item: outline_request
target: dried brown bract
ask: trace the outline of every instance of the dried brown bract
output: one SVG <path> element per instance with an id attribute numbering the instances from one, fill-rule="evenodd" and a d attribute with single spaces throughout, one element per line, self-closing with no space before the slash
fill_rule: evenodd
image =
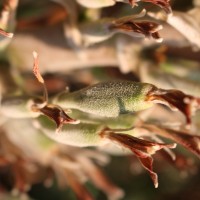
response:
<path id="1" fill-rule="evenodd" d="M 123 32 L 130 35 L 141 37 L 146 37 L 150 38 L 150 37 L 154 38 L 157 42 L 162 42 L 162 39 L 159 34 L 158 31 L 162 29 L 162 26 L 159 24 L 155 22 L 151 21 L 135 19 L 135 16 L 129 16 L 113 21 L 114 22 L 110 25 L 110 29 L 115 30 L 116 30 L 119 32 Z M 142 11 L 142 13 L 145 14 L 145 11 Z"/>
<path id="2" fill-rule="evenodd" d="M 193 97 L 195 96 L 188 95 L 178 90 L 171 89 L 171 90 L 158 89 L 154 89 L 148 94 L 147 101 L 151 101 L 160 102 L 169 106 L 173 109 L 173 108 L 177 109 L 185 115 L 188 126 L 189 125 L 191 124 L 191 118 L 193 114 L 196 110 L 200 108 L 200 99 L 197 97 Z"/>
<path id="3" fill-rule="evenodd" d="M 129 0 L 130 5 L 134 7 L 135 6 L 137 6 L 137 2 L 141 1 L 144 2 L 148 2 L 156 5 L 163 9 L 167 14 L 173 13 L 172 12 L 172 10 L 169 2 L 171 1 L 169 0 Z"/>
<path id="4" fill-rule="evenodd" d="M 56 123 L 57 127 L 57 131 L 59 131 L 61 129 L 64 124 L 75 124 L 79 123 L 79 121 L 71 118 L 67 115 L 63 109 L 55 105 L 51 105 L 49 104 L 45 106 L 39 110 L 42 113 L 46 116 L 53 120 Z"/>
<path id="5" fill-rule="evenodd" d="M 155 125 L 146 124 L 142 126 L 144 127 L 152 132 L 156 133 L 156 134 L 161 136 L 172 140 L 183 146 L 190 151 L 195 154 L 199 157 L 200 157 L 200 136 L 198 135 L 193 135 L 185 131 L 181 131 L 168 128 L 162 126 L 156 125 Z"/>
<path id="6" fill-rule="evenodd" d="M 158 151 L 162 149 L 167 147 L 172 149 L 176 147 L 176 144 L 166 144 L 153 142 L 142 139 L 125 134 L 116 133 L 112 132 L 109 132 L 109 129 L 101 134 L 102 137 L 105 137 L 109 139 L 113 142 L 115 142 L 121 146 L 127 148 L 132 151 L 139 160 L 144 168 L 148 171 L 156 189 L 158 186 L 158 178 L 157 174 L 153 171 L 153 158 L 150 156 L 156 153 L 156 151 Z"/>

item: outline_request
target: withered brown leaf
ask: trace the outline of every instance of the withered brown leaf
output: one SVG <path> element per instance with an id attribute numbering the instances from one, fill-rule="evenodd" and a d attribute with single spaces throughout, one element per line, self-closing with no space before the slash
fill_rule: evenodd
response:
<path id="1" fill-rule="evenodd" d="M 158 31 L 162 29 L 162 26 L 159 24 L 155 22 L 148 20 L 143 20 L 135 19 L 135 17 L 133 16 L 126 16 L 128 17 L 121 18 L 117 20 L 113 21 L 114 22 L 110 25 L 110 29 L 113 30 L 120 32 L 120 31 L 125 33 L 128 34 L 141 37 L 150 37 L 154 38 L 157 42 L 162 42 L 162 39 L 159 34 Z M 145 10 L 144 13 L 145 15 Z M 142 13 L 141 14 L 142 16 Z"/>
<path id="2" fill-rule="evenodd" d="M 45 106 L 44 107 L 39 109 L 41 113 L 42 113 L 46 116 L 53 120 L 56 123 L 57 127 L 57 131 L 59 131 L 65 123 L 66 124 L 75 124 L 79 123 L 79 121 L 71 118 L 65 113 L 63 109 L 55 105 L 51 105 L 49 104 Z"/>
<path id="3" fill-rule="evenodd" d="M 196 110 L 200 108 L 200 98 L 189 95 L 186 94 L 181 91 L 173 89 L 167 90 L 163 89 L 159 89 L 155 87 L 148 95 L 147 97 L 147 101 L 156 101 L 154 102 L 165 104 L 169 106 L 173 109 L 173 108 L 177 109 L 185 115 L 188 126 L 189 125 L 191 124 L 191 118 L 193 114 Z"/>
<path id="4" fill-rule="evenodd" d="M 198 135 L 193 135 L 188 133 L 184 131 L 182 131 L 171 129 L 161 126 L 157 125 L 145 124 L 144 127 L 145 128 L 156 134 L 172 140 L 175 142 L 176 142 L 184 147 L 199 157 L 200 157 L 200 136 Z"/>
<path id="5" fill-rule="evenodd" d="M 140 1 L 144 2 L 148 2 L 156 5 L 163 9 L 167 14 L 173 13 L 172 12 L 172 10 L 169 2 L 171 1 L 169 0 L 139 0 Z M 130 0 L 129 1 L 130 5 L 134 7 L 135 6 L 137 5 L 138 0 Z"/>
<path id="6" fill-rule="evenodd" d="M 153 159 L 151 156 L 151 155 L 157 153 L 155 152 L 166 147 L 171 148 L 175 148 L 176 146 L 176 144 L 166 144 L 153 142 L 134 137 L 126 134 L 117 133 L 106 131 L 102 133 L 101 136 L 106 138 L 112 141 L 113 142 L 115 142 L 121 146 L 127 148 L 133 152 L 139 160 L 144 168 L 148 171 L 156 189 L 158 186 L 158 180 L 157 175 L 153 170 Z"/>

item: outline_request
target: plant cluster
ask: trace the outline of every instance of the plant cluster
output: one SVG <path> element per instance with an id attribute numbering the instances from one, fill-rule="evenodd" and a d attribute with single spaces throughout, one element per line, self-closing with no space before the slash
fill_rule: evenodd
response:
<path id="1" fill-rule="evenodd" d="M 153 167 L 153 155 L 160 152 L 163 157 L 167 157 L 176 166 L 179 155 L 172 151 L 179 144 L 200 158 L 200 149 L 199 120 L 198 111 L 200 107 L 199 59 L 200 37 L 200 18 L 196 17 L 200 9 L 197 1 L 193 1 L 193 8 L 187 12 L 175 11 L 170 7 L 176 1 L 161 0 L 61 0 L 45 1 L 42 12 L 33 7 L 38 15 L 29 19 L 16 17 L 16 13 L 18 6 L 26 9 L 30 2 L 14 0 L 4 0 L 0 17 L 0 47 L 2 56 L 0 81 L 1 87 L 0 124 L 0 198 L 8 198 L 13 193 L 20 198 L 24 195 L 28 198 L 27 193 L 34 184 L 43 182 L 46 186 L 50 186 L 55 176 L 60 187 L 64 188 L 68 186 L 74 191 L 78 199 L 89 200 L 95 199 L 85 186 L 85 182 L 91 182 L 111 200 L 123 198 L 124 192 L 107 178 L 100 166 L 106 165 L 113 153 L 125 156 L 134 155 L 150 176 L 155 187 L 158 188 L 158 177 Z M 96 66 L 100 66 L 102 76 L 95 75 Z M 73 90 L 63 88 L 73 83 L 77 88 Z M 108 68 L 114 65 L 115 69 L 111 67 L 110 79 Z M 122 73 L 115 74 L 118 67 Z M 62 38 L 59 34 L 58 30 L 62 30 Z M 15 31 L 16 26 L 21 32 Z M 79 85 L 82 80 L 84 87 Z M 40 94 L 34 91 L 34 86 Z M 28 27 L 31 31 L 23 30 Z"/>

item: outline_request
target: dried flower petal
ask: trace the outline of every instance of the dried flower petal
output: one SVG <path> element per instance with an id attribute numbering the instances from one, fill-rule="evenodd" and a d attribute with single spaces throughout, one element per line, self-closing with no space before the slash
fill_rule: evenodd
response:
<path id="1" fill-rule="evenodd" d="M 140 1 L 144 2 L 148 2 L 156 5 L 163 9 L 164 9 L 164 11 L 168 14 L 172 13 L 172 10 L 169 2 L 171 1 L 169 0 L 129 0 L 130 5 L 134 7 L 135 6 L 138 4 L 136 3 Z"/>
<path id="2" fill-rule="evenodd" d="M 131 151 L 136 150 L 141 151 L 148 154 L 152 155 L 153 154 L 157 151 L 165 147 L 171 148 L 175 148 L 176 146 L 176 144 L 166 144 L 154 142 L 149 141 L 145 140 L 135 137 L 125 134 L 116 133 L 112 132 L 104 133 L 102 133 L 102 136 L 107 138 L 111 140 L 113 143 L 114 141 L 116 142 L 122 146 L 130 149 Z"/>
<path id="3" fill-rule="evenodd" d="M 176 144 L 165 144 L 153 142 L 141 139 L 125 134 L 116 133 L 110 132 L 106 132 L 106 131 L 102 133 L 101 136 L 107 138 L 113 142 L 117 142 L 120 146 L 130 149 L 137 157 L 140 161 L 143 166 L 149 173 L 154 183 L 154 185 L 157 189 L 158 185 L 157 175 L 154 171 L 153 173 L 152 163 L 153 165 L 153 160 L 151 156 L 153 154 L 157 151 L 161 149 L 166 147 L 171 148 L 175 148 L 176 146 Z"/>
<path id="4" fill-rule="evenodd" d="M 188 126 L 189 125 L 191 124 L 191 117 L 194 112 L 198 109 L 200 108 L 200 98 L 189 95 L 186 94 L 178 90 L 174 90 L 172 89 L 170 90 L 158 89 L 155 88 L 148 94 L 147 101 L 153 101 L 159 103 L 165 104 L 171 107 L 172 109 L 175 108 L 177 109 L 185 115 Z"/>
<path id="5" fill-rule="evenodd" d="M 162 42 L 162 38 L 159 35 L 158 31 L 162 29 L 162 26 L 152 21 L 138 20 L 134 19 L 138 16 L 135 17 L 133 14 L 133 16 L 129 16 L 127 17 L 121 18 L 118 20 L 113 21 L 109 28 L 116 31 L 121 32 L 135 36 L 144 37 L 150 37 L 154 38 L 157 42 Z M 141 15 L 140 13 L 139 15 Z"/>
<path id="6" fill-rule="evenodd" d="M 175 130 L 167 128 L 161 126 L 149 125 L 144 125 L 144 127 L 153 132 L 156 134 L 160 135 L 169 139 L 171 139 L 176 142 L 183 146 L 190 151 L 195 154 L 199 157 L 200 157 L 200 136 L 196 135 L 192 135 L 187 133 L 187 132 Z"/>
<path id="7" fill-rule="evenodd" d="M 138 151 L 134 151 L 135 154 L 141 163 L 144 168 L 148 171 L 151 178 L 154 184 L 155 188 L 159 187 L 158 186 L 158 176 L 153 170 L 153 159 L 152 157 L 148 155 L 144 155 L 144 154 Z"/>
<path id="8" fill-rule="evenodd" d="M 55 122 L 57 126 L 57 131 L 59 131 L 65 123 L 66 124 L 78 124 L 79 122 L 80 121 L 71 118 L 63 111 L 65 110 L 63 110 L 57 106 L 53 105 L 46 105 L 46 106 L 40 109 L 40 113 L 41 112 L 46 116 L 47 116 Z"/>

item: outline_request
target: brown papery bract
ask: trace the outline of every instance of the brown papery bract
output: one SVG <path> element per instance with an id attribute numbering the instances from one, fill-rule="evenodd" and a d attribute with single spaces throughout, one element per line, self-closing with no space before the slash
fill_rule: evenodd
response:
<path id="1" fill-rule="evenodd" d="M 122 147 L 126 148 L 130 150 L 134 153 L 141 163 L 144 168 L 148 171 L 156 189 L 158 186 L 158 180 L 157 175 L 153 170 L 153 159 L 151 156 L 151 155 L 156 153 L 156 151 L 160 150 L 167 147 L 168 148 L 172 148 L 172 149 L 176 147 L 176 144 L 166 144 L 153 142 L 134 137 L 126 134 L 115 133 L 107 131 L 101 133 L 101 136 L 106 138 L 116 143 Z"/>
<path id="2" fill-rule="evenodd" d="M 110 27 L 111 30 L 114 30 L 121 31 L 128 34 L 133 34 L 139 35 L 145 37 L 151 37 L 157 41 L 158 42 L 162 42 L 162 39 L 159 34 L 158 31 L 162 29 L 162 26 L 156 22 L 143 20 L 136 20 L 130 16 L 129 18 L 127 17 L 126 17 L 123 19 L 117 20 L 112 23 Z"/>
<path id="3" fill-rule="evenodd" d="M 143 127 L 156 134 L 166 138 L 170 139 L 186 148 L 187 149 L 198 156 L 199 158 L 200 156 L 200 136 L 198 135 L 193 135 L 185 131 L 181 131 L 168 128 L 162 126 L 149 124 L 144 124 L 146 125 L 142 125 Z"/>
<path id="4" fill-rule="evenodd" d="M 171 14 L 172 12 L 172 10 L 170 4 L 170 0 L 138 0 L 144 2 L 148 2 L 156 5 L 163 9 L 167 14 Z M 134 0 L 129 0 L 130 5 L 134 7 L 135 6 L 136 6 L 138 1 Z"/>
<path id="5" fill-rule="evenodd" d="M 177 109 L 184 114 L 186 119 L 187 125 L 191 125 L 191 118 L 195 111 L 200 108 L 200 98 L 189 95 L 186 94 L 178 90 L 170 89 L 172 90 L 167 90 L 155 88 L 153 88 L 153 89 L 148 95 L 146 100 L 149 101 L 153 101 L 157 103 L 165 104 L 169 106 L 173 109 Z"/>

